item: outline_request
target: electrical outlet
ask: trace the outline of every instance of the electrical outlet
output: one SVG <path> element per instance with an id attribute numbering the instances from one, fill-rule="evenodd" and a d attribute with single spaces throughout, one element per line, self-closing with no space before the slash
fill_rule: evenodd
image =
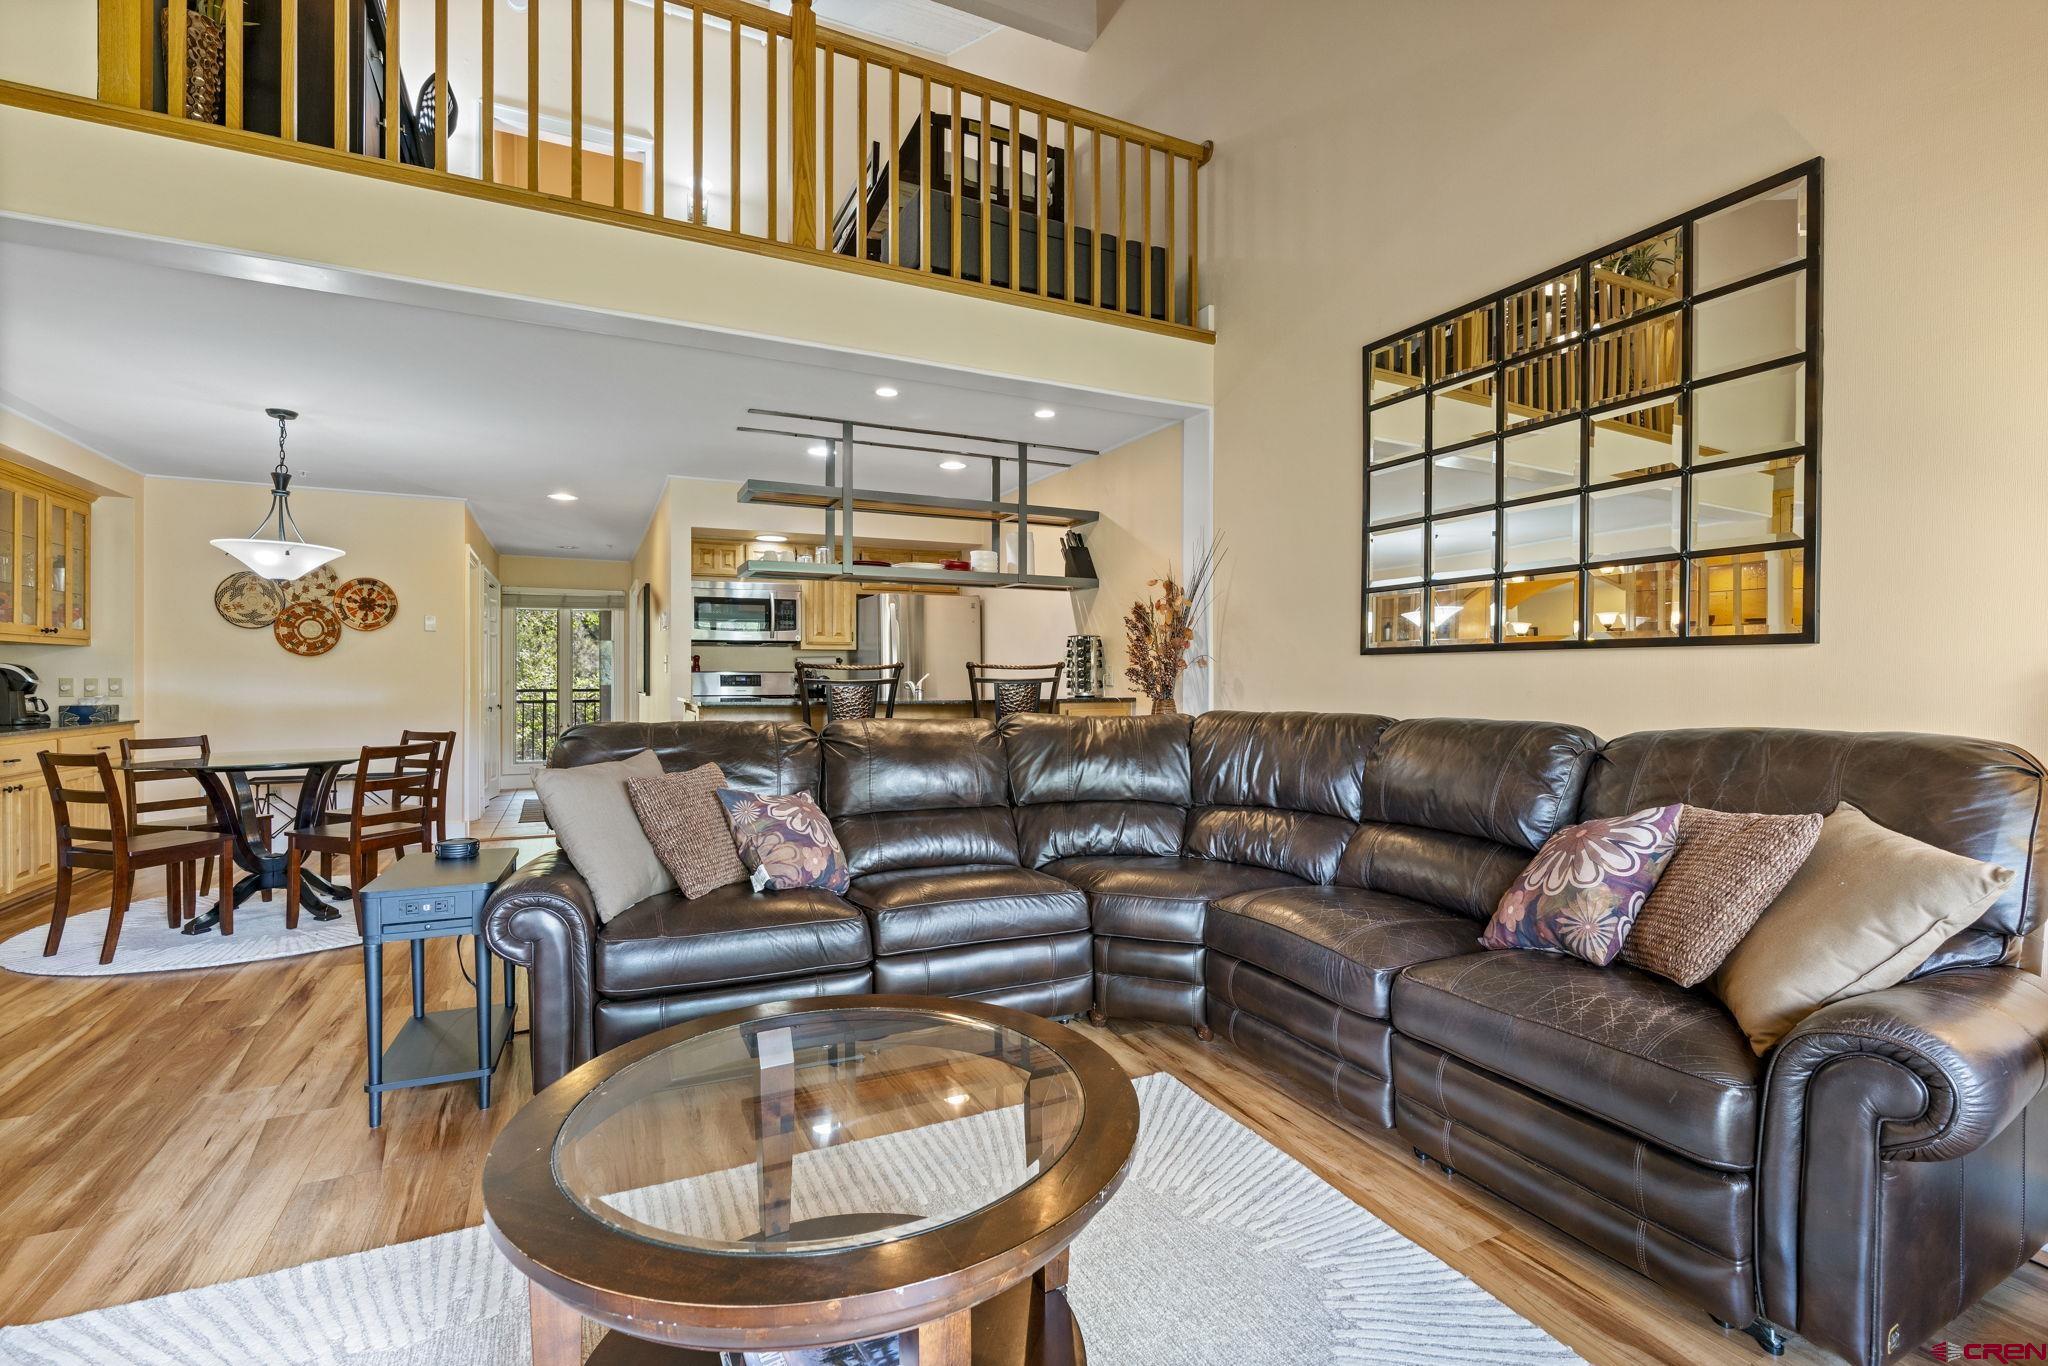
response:
<path id="1" fill-rule="evenodd" d="M 118 697 L 123 696 L 123 681 L 117 677 L 108 677 L 106 687 L 106 695 L 110 697 Z"/>
<path id="2" fill-rule="evenodd" d="M 61 677 L 56 680 L 57 686 L 57 695 L 61 697 L 68 697 L 74 695 L 74 680 L 69 677 Z"/>
<path id="3" fill-rule="evenodd" d="M 89 677 L 82 680 L 82 687 L 83 695 L 89 697 L 97 696 L 99 692 L 99 679 Z"/>

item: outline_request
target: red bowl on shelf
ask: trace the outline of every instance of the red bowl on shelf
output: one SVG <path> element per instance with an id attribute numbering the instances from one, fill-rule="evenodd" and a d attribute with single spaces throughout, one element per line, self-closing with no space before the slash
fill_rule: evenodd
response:
<path id="1" fill-rule="evenodd" d="M 942 563 L 941 568 L 950 571 L 965 571 L 970 570 L 971 566 L 969 562 L 964 560 L 949 560 Z"/>

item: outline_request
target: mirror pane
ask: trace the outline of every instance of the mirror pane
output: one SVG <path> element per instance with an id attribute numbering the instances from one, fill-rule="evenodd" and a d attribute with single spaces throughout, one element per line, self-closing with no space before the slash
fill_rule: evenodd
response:
<path id="1" fill-rule="evenodd" d="M 1539 503 L 1518 505 L 1504 510 L 1504 569 L 1511 571 L 1578 563 L 1580 558 L 1580 502 L 1577 495 Z"/>
<path id="2" fill-rule="evenodd" d="M 1509 356 L 1535 350 L 1578 335 L 1583 326 L 1578 273 L 1568 272 L 1529 289 L 1503 296 L 1502 333 L 1504 346 Z"/>
<path id="3" fill-rule="evenodd" d="M 1468 312 L 1449 322 L 1438 325 L 1434 331 L 1434 374 L 1439 381 L 1471 372 L 1491 365 L 1495 360 L 1493 328 L 1494 306 L 1489 304 Z"/>
<path id="4" fill-rule="evenodd" d="M 1423 334 L 1419 332 L 1372 349 L 1369 353 L 1369 401 L 1378 401 L 1420 386 L 1424 380 L 1424 349 Z"/>
<path id="5" fill-rule="evenodd" d="M 1692 232 L 1695 252 L 1693 289 L 1697 294 L 1806 257 L 1807 225 L 1806 180 L 1802 178 L 1697 221 Z"/>
<path id="6" fill-rule="evenodd" d="M 1370 436 L 1370 461 L 1375 464 L 1393 460 L 1419 452 L 1423 448 L 1424 436 L 1425 395 L 1418 394 L 1413 397 L 1368 413 L 1367 419 Z"/>
<path id="7" fill-rule="evenodd" d="M 1555 489 L 1575 487 L 1579 484 L 1581 423 L 1563 422 L 1503 439 L 1501 445 L 1504 473 L 1505 498 L 1512 499 L 1534 495 Z"/>
<path id="8" fill-rule="evenodd" d="M 1513 427 L 1579 411 L 1583 361 L 1582 348 L 1574 346 L 1506 366 L 1501 374 L 1506 400 L 1506 426 Z"/>
<path id="9" fill-rule="evenodd" d="M 1485 582 L 1438 587 L 1433 591 L 1431 638 L 1439 645 L 1482 644 L 1491 642 L 1494 611 L 1494 586 L 1491 580 Z"/>
<path id="10" fill-rule="evenodd" d="M 1700 472 L 1692 477 L 1692 549 L 1706 549 L 1801 539 L 1805 527 L 1804 456 L 1795 456 Z"/>
<path id="11" fill-rule="evenodd" d="M 1681 381 L 1683 358 L 1683 315 L 1670 314 L 1642 323 L 1595 334 L 1589 342 L 1588 405 L 1595 407 L 1675 387 Z"/>
<path id="12" fill-rule="evenodd" d="M 1644 565 L 1602 565 L 1589 572 L 1590 617 L 1589 637 L 1598 640 L 1644 637 L 1669 637 L 1677 635 L 1680 623 L 1680 564 L 1676 560 Z"/>
<path id="13" fill-rule="evenodd" d="M 1495 422 L 1495 380 L 1489 372 L 1448 388 L 1436 390 L 1432 396 L 1433 410 L 1432 448 L 1439 450 L 1493 431 Z"/>
<path id="14" fill-rule="evenodd" d="M 1434 458 L 1431 489 L 1431 511 L 1438 514 L 1492 504 L 1495 500 L 1495 448 L 1492 442 Z"/>
<path id="15" fill-rule="evenodd" d="M 1600 561 L 1677 553 L 1681 548 L 1681 480 L 1675 477 L 1591 494 L 1591 556 Z"/>
<path id="16" fill-rule="evenodd" d="M 1495 513 L 1488 511 L 1477 514 L 1434 520 L 1430 523 L 1432 542 L 1430 573 L 1431 578 L 1448 578 L 1466 574 L 1492 572 L 1494 564 Z"/>
<path id="17" fill-rule="evenodd" d="M 1603 414 L 1591 422 L 1590 478 L 1597 484 L 1679 468 L 1682 459 L 1683 435 L 1679 398 L 1675 396 Z"/>
<path id="18" fill-rule="evenodd" d="M 1593 323 L 1610 325 L 1638 313 L 1668 304 L 1680 297 L 1682 282 L 1682 246 L 1680 233 L 1675 230 L 1601 259 L 1593 268 L 1590 307 Z"/>
<path id="19" fill-rule="evenodd" d="M 1503 643 L 1531 643 L 1575 639 L 1579 631 L 1578 574 L 1572 572 L 1560 574 L 1510 577 L 1503 585 L 1503 622 L 1501 639 Z"/>
<path id="20" fill-rule="evenodd" d="M 1744 555 L 1703 558 L 1692 562 L 1692 589 L 1688 630 L 1697 636 L 1789 634 L 1803 630 L 1805 550 L 1801 549 L 1763 551 Z"/>
<path id="21" fill-rule="evenodd" d="M 1400 465 L 1374 470 L 1370 476 L 1370 521 L 1374 526 L 1405 521 L 1422 516 L 1425 462 L 1416 460 Z"/>
<path id="22" fill-rule="evenodd" d="M 1800 445 L 1804 442 L 1806 367 L 1801 363 L 1695 389 L 1690 393 L 1695 465 Z"/>
<path id="23" fill-rule="evenodd" d="M 1739 368 L 1795 354 L 1805 347 L 1806 272 L 1800 271 L 1699 304 L 1694 310 L 1696 331 L 1694 365 L 1694 379 L 1704 379 Z"/>
<path id="24" fill-rule="evenodd" d="M 1416 582 L 1422 578 L 1423 527 L 1419 525 L 1398 530 L 1370 533 L 1368 537 L 1368 582 L 1374 585 Z"/>
<path id="25" fill-rule="evenodd" d="M 1418 647 L 1423 644 L 1422 613 L 1423 589 L 1417 588 L 1370 593 L 1367 603 L 1366 636 L 1372 648 Z"/>

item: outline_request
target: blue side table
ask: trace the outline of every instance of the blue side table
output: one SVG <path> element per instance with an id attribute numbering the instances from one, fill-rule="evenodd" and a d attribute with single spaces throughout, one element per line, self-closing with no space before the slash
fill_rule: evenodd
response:
<path id="1" fill-rule="evenodd" d="M 493 1010 L 493 956 L 483 933 L 484 908 L 493 890 L 517 865 L 514 849 L 486 847 L 476 859 L 441 860 L 420 852 L 400 859 L 358 892 L 363 915 L 369 1125 L 379 1127 L 383 1093 L 401 1088 L 471 1080 L 477 1081 L 479 1108 L 489 1109 L 491 1076 L 512 1032 L 516 1011 L 513 964 L 503 964 L 503 1011 Z M 466 935 L 473 937 L 477 1000 L 474 1009 L 425 1011 L 425 940 Z M 388 1048 L 383 1047 L 383 992 L 382 947 L 393 940 L 411 944 L 412 1013 Z"/>

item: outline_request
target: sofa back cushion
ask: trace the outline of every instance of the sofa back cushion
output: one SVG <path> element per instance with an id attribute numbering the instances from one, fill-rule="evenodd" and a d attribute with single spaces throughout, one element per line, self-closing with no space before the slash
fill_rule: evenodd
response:
<path id="1" fill-rule="evenodd" d="M 1393 893 L 1486 920 L 1535 850 L 1557 830 L 1574 822 L 1586 775 L 1600 743 L 1589 731 L 1557 723 L 1441 718 L 1396 721 L 1385 727 L 1366 765 L 1362 782 L 1362 824 L 1343 852 L 1336 882 Z"/>
<path id="2" fill-rule="evenodd" d="M 730 786 L 752 792 L 781 795 L 820 789 L 820 743 L 816 732 L 797 722 L 603 722 L 575 726 L 561 734 L 547 762 L 551 769 L 619 760 L 644 750 L 652 750 L 666 773 L 682 773 L 710 763 L 718 766 Z"/>
<path id="3" fill-rule="evenodd" d="M 2030 753 L 2009 745 L 1957 737 L 1899 732 L 1855 733 L 1748 727 L 1637 732 L 1606 743 L 1594 764 L 1584 793 L 1583 812 L 1589 819 L 1677 801 L 1723 811 L 1826 815 L 1846 801 L 1879 825 L 1952 853 L 2015 870 L 2016 879 L 1975 923 L 1998 937 L 2024 935 L 2041 922 L 2039 875 L 2043 850 L 2043 767 Z M 1938 954 L 1935 965 L 1954 965 Z"/>
<path id="4" fill-rule="evenodd" d="M 1180 715 L 1087 718 L 1028 713 L 1006 717 L 998 726 L 1008 768 L 1021 856 L 1027 866 L 1039 867 L 1057 858 L 1088 855 L 1179 855 L 1191 793 L 1188 717 Z"/>
<path id="5" fill-rule="evenodd" d="M 1329 883 L 1337 874 L 1340 858 L 1359 821 L 1365 764 L 1389 718 L 1353 714 L 1211 712 L 1195 718 L 1189 731 L 1193 809 L 1186 830 L 1186 852 L 1199 856 L 1271 868 L 1316 882 Z"/>
<path id="6" fill-rule="evenodd" d="M 971 720 L 866 720 L 833 722 L 822 735 L 825 806 L 855 875 L 898 869 L 1019 864 L 1003 748 L 991 721 Z"/>

